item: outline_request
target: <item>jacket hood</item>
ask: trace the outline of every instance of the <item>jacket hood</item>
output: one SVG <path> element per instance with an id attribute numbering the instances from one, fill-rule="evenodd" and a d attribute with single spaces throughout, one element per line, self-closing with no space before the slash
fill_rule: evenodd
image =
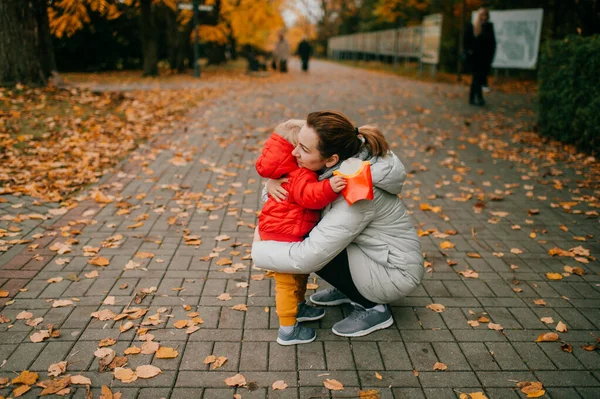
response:
<path id="1" fill-rule="evenodd" d="M 256 169 L 260 176 L 264 178 L 277 179 L 299 168 L 296 159 L 292 154 L 294 147 L 292 144 L 282 137 L 277 134 L 273 133 L 265 143 L 263 150 L 256 163 Z"/>
<path id="2" fill-rule="evenodd" d="M 376 157 L 369 159 L 371 166 L 371 170 L 373 185 L 392 194 L 396 195 L 400 194 L 406 177 L 406 172 L 403 164 L 400 160 L 391 150 L 385 157 Z"/>
<path id="3" fill-rule="evenodd" d="M 369 153 L 366 147 L 363 146 L 359 152 L 353 158 L 370 161 L 371 167 L 371 171 L 373 186 L 395 195 L 400 194 L 406 177 L 406 172 L 403 164 L 397 156 L 391 150 L 385 157 L 372 157 Z M 319 180 L 330 178 L 335 170 L 339 169 L 341 162 L 336 165 L 322 172 L 319 176 Z"/>

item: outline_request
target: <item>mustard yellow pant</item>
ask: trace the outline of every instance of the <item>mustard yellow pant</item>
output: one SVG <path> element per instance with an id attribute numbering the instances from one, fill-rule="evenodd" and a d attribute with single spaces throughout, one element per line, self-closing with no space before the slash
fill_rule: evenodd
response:
<path id="1" fill-rule="evenodd" d="M 308 276 L 308 275 L 287 274 L 281 273 L 275 273 L 274 278 L 276 282 L 276 310 L 280 322 L 280 326 L 290 326 L 295 325 L 298 311 L 298 304 L 304 301 Z"/>

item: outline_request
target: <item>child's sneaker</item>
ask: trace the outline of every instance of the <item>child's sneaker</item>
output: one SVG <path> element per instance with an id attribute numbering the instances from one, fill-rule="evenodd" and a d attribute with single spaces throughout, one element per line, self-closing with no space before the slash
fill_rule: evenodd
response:
<path id="1" fill-rule="evenodd" d="M 316 333 L 314 329 L 296 324 L 292 329 L 291 333 L 287 334 L 280 327 L 278 334 L 277 343 L 285 346 L 308 343 L 313 342 L 316 338 Z"/>
<path id="2" fill-rule="evenodd" d="M 350 303 L 352 301 L 343 294 L 343 293 L 334 287 L 331 287 L 326 289 L 318 291 L 311 295 L 310 298 L 311 302 L 317 305 L 324 306 L 334 306 L 346 303 Z"/>
<path id="3" fill-rule="evenodd" d="M 301 322 L 314 321 L 323 318 L 325 314 L 325 310 L 323 309 L 311 306 L 303 302 L 298 305 L 297 322 Z"/>

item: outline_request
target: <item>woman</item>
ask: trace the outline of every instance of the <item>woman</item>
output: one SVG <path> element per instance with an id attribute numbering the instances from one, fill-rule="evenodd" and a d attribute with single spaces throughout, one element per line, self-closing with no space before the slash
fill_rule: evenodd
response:
<path id="1" fill-rule="evenodd" d="M 469 104 L 474 105 L 481 106 L 485 105 L 482 92 L 482 86 L 486 86 L 487 77 L 490 71 L 496 48 L 496 43 L 493 25 L 489 20 L 489 13 L 487 9 L 481 8 L 478 13 L 474 24 L 469 24 L 465 31 L 464 44 L 466 56 L 466 65 L 471 68 L 472 76 L 472 80 L 469 97 Z"/>
<path id="2" fill-rule="evenodd" d="M 388 304 L 404 297 L 418 286 L 423 275 L 423 258 L 419 241 L 411 219 L 399 197 L 406 174 L 403 164 L 391 151 L 383 135 L 373 126 L 354 127 L 353 123 L 342 113 L 331 111 L 309 113 L 306 124 L 299 132 L 298 144 L 292 153 L 297 159 L 299 166 L 321 171 L 319 179 L 329 178 L 343 160 L 353 157 L 370 161 L 374 190 L 374 199 L 358 201 L 351 206 L 341 196 L 323 210 L 321 220 L 304 241 L 295 243 L 260 241 L 256 234 L 252 250 L 252 258 L 257 266 L 283 273 L 305 274 L 315 272 L 335 288 L 314 293 L 310 300 L 319 305 L 329 306 L 351 302 L 355 308 L 350 315 L 333 326 L 332 331 L 337 335 L 349 337 L 363 336 L 377 330 L 387 328 L 394 323 Z"/>

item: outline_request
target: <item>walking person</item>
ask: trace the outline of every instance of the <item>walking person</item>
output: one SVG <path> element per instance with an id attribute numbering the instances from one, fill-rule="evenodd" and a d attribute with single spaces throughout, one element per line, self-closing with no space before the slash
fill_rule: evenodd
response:
<path id="1" fill-rule="evenodd" d="M 419 285 L 424 272 L 421 246 L 411 217 L 399 196 L 407 175 L 403 164 L 390 148 L 384 136 L 376 127 L 368 125 L 357 127 L 342 113 L 333 111 L 322 111 L 309 114 L 306 123 L 299 132 L 298 145 L 293 152 L 300 165 L 318 171 L 320 180 L 328 179 L 344 160 L 353 157 L 370 163 L 374 196 L 374 200 L 360 200 L 351 205 L 341 196 L 322 211 L 322 218 L 303 241 L 290 243 L 274 241 L 262 241 L 257 230 L 254 236 L 251 259 L 259 267 L 290 274 L 306 274 L 314 272 L 334 287 L 312 294 L 311 301 L 316 304 L 332 306 L 350 302 L 353 309 L 349 316 L 333 325 L 332 332 L 337 335 L 347 337 L 363 336 L 392 325 L 394 321 L 388 304 L 406 296 Z M 270 196 L 280 200 L 286 197 L 286 191 L 273 179 L 267 183 Z"/>
<path id="2" fill-rule="evenodd" d="M 467 67 L 471 69 L 472 75 L 472 79 L 469 96 L 469 104 L 479 106 L 485 105 L 482 88 L 487 82 L 487 76 L 490 71 L 496 48 L 496 42 L 493 25 L 489 20 L 489 13 L 487 9 L 481 8 L 478 12 L 474 23 L 469 23 L 465 30 L 464 43 Z"/>
<path id="3" fill-rule="evenodd" d="M 312 50 L 312 48 L 305 36 L 304 36 L 298 46 L 297 52 L 301 59 L 302 65 L 302 71 L 307 72 L 309 67 L 309 60 Z"/>
<path id="4" fill-rule="evenodd" d="M 274 59 L 278 66 L 280 72 L 285 73 L 287 72 L 287 63 L 290 55 L 290 51 L 289 44 L 285 37 L 284 32 L 279 32 L 279 39 L 276 45 L 274 52 Z"/>

